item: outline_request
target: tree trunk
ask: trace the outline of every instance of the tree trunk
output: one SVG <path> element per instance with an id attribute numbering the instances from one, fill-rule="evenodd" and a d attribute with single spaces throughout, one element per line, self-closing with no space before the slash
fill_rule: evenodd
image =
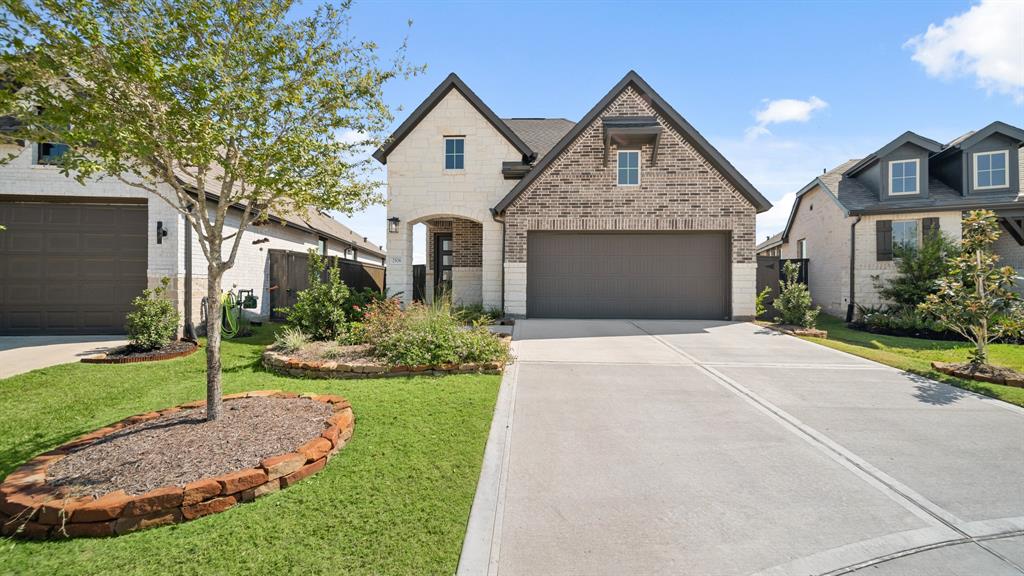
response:
<path id="1" fill-rule="evenodd" d="M 221 376 L 221 357 L 220 353 L 222 312 L 221 303 L 221 287 L 222 271 L 212 263 L 208 265 L 207 308 L 206 330 L 207 334 L 207 421 L 214 421 L 220 416 L 222 401 Z"/>
<path id="2" fill-rule="evenodd" d="M 982 317 L 980 323 L 980 329 L 978 333 L 974 363 L 978 365 L 987 364 L 987 346 L 989 337 L 988 332 L 988 321 L 987 317 Z M 976 260 L 976 271 L 975 275 L 976 293 L 980 302 L 985 303 L 987 299 L 984 286 L 985 276 L 982 270 L 982 253 L 980 249 L 975 252 Z"/>

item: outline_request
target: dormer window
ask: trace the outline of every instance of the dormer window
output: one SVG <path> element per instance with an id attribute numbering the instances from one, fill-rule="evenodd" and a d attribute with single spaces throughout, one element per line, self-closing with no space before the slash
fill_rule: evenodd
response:
<path id="1" fill-rule="evenodd" d="M 68 145 L 46 142 L 37 144 L 36 164 L 43 165 L 52 165 L 59 164 L 62 156 L 68 151 Z"/>
<path id="2" fill-rule="evenodd" d="M 444 139 L 445 145 L 445 170 L 464 170 L 464 137 L 447 137 Z"/>
<path id="3" fill-rule="evenodd" d="M 624 150 L 618 151 L 617 176 L 617 184 L 620 186 L 634 186 L 639 185 L 640 171 L 640 152 L 637 150 Z"/>
<path id="4" fill-rule="evenodd" d="M 919 191 L 918 181 L 919 167 L 919 159 L 911 159 L 909 160 L 899 160 L 889 162 L 889 172 L 890 178 L 889 195 L 904 195 L 917 194 Z"/>
<path id="5" fill-rule="evenodd" d="M 979 190 L 1004 188 L 1008 186 L 1007 174 L 1008 156 L 1008 151 L 982 152 L 973 154 L 974 176 L 974 189 Z"/>

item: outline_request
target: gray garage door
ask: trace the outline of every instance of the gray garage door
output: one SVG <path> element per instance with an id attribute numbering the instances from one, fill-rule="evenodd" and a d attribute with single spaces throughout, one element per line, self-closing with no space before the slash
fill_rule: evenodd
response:
<path id="1" fill-rule="evenodd" d="M 729 317 L 730 273 L 730 242 L 728 234 L 716 232 L 671 233 L 619 233 L 609 232 L 587 233 L 529 232 L 527 256 L 527 316 L 542 318 L 646 318 L 725 319 Z"/>
<path id="2" fill-rule="evenodd" d="M 145 205 L 113 205 L 58 203 L 13 203 L 0 201 L 0 222 L 8 229 L 0 232 L 0 334 L 13 335 L 40 334 L 90 334 L 123 333 L 125 316 L 132 298 L 146 288 L 147 250 L 147 210 Z"/>

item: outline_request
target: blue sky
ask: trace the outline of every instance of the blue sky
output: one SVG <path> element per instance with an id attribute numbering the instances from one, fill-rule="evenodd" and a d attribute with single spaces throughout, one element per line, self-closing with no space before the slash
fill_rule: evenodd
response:
<path id="1" fill-rule="evenodd" d="M 758 239 L 782 229 L 793 193 L 824 169 L 871 152 L 908 129 L 943 142 L 996 120 L 1024 126 L 1024 1 L 1009 2 L 821 2 L 595 3 L 573 2 L 361 2 L 352 7 L 353 29 L 360 38 L 376 40 L 387 55 L 408 32 L 410 61 L 427 65 L 425 74 L 386 86 L 387 102 L 397 108 L 396 125 L 450 72 L 456 72 L 500 116 L 579 118 L 629 70 L 634 68 L 778 207 L 758 219 Z M 386 241 L 385 210 L 382 205 L 342 220 L 378 244 Z"/>

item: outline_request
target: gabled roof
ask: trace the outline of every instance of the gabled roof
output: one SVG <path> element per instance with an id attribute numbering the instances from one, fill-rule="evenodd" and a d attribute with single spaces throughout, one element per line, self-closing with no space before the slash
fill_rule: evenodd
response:
<path id="1" fill-rule="evenodd" d="M 538 161 L 536 165 L 491 211 L 497 214 L 504 211 L 596 118 L 629 86 L 648 97 L 650 102 L 669 123 L 718 171 L 762 213 L 771 207 L 770 202 L 748 181 L 694 128 L 659 95 L 634 71 L 630 71 L 568 132 Z"/>
<path id="2" fill-rule="evenodd" d="M 949 143 L 944 148 L 936 157 L 943 157 L 955 150 L 961 150 L 972 146 L 997 133 L 1008 137 L 1020 143 L 1024 143 L 1024 130 L 1015 126 L 999 121 L 994 121 L 980 130 L 969 132 Z"/>
<path id="3" fill-rule="evenodd" d="M 387 163 L 387 157 L 391 152 L 433 109 L 451 90 L 456 90 L 500 133 L 523 155 L 524 162 L 536 156 L 535 152 L 468 87 L 455 73 L 451 73 L 435 89 L 390 136 L 383 146 L 373 153 L 373 157 L 383 164 Z"/>
<path id="4" fill-rule="evenodd" d="M 916 145 L 934 154 L 941 151 L 943 147 L 940 143 L 925 137 L 919 135 L 911 131 L 907 131 L 875 152 L 867 156 L 846 171 L 844 175 L 851 176 L 856 174 L 870 166 L 881 157 L 885 156 L 903 145 L 908 143 Z"/>
<path id="5" fill-rule="evenodd" d="M 844 215 L 848 213 L 847 209 L 838 198 L 836 190 L 842 179 L 843 173 L 860 161 L 856 159 L 852 159 L 815 178 L 797 192 L 785 227 L 782 233 L 782 240 L 787 243 L 791 228 L 803 197 L 816 186 L 821 187 L 824 193 L 830 197 L 843 211 Z"/>
<path id="6" fill-rule="evenodd" d="M 755 247 L 755 253 L 783 244 L 783 232 L 779 232 L 774 235 L 770 236 L 764 241 L 759 244 Z"/>

